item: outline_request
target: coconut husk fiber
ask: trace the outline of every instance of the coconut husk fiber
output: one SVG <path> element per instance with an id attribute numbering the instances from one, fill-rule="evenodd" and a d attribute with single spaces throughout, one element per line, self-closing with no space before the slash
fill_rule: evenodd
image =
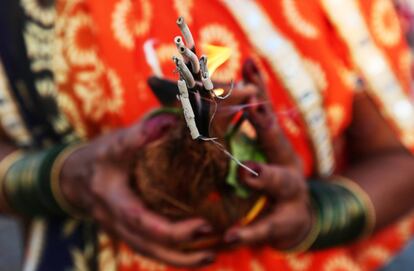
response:
<path id="1" fill-rule="evenodd" d="M 214 228 L 215 236 L 219 239 L 226 229 L 238 223 L 251 209 L 259 196 L 254 194 L 246 199 L 236 196 L 233 190 L 226 182 L 230 159 L 224 153 L 211 142 L 205 142 L 192 139 L 183 119 L 180 119 L 176 127 L 169 130 L 163 135 L 143 148 L 138 154 L 138 159 L 135 171 L 136 187 L 140 197 L 150 209 L 174 221 L 184 219 L 198 217 L 206 219 Z"/>

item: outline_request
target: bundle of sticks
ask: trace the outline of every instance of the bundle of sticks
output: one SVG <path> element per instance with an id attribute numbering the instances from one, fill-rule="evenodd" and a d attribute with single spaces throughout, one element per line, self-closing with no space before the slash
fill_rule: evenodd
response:
<path id="1" fill-rule="evenodd" d="M 245 165 L 230 153 L 227 149 L 215 140 L 218 138 L 210 137 L 210 127 L 213 120 L 210 114 L 211 101 L 215 101 L 215 99 L 226 99 L 231 95 L 232 87 L 227 95 L 223 97 L 215 94 L 214 89 L 214 85 L 207 67 L 207 57 L 203 55 L 200 59 L 197 58 L 195 43 L 191 32 L 183 17 L 179 17 L 176 22 L 184 38 L 180 36 L 175 37 L 174 41 L 178 51 L 182 57 L 182 59 L 174 55 L 173 60 L 180 77 L 178 81 L 178 85 L 179 93 L 178 98 L 181 102 L 184 114 L 185 120 L 190 131 L 191 136 L 193 140 L 211 141 L 224 152 L 224 154 L 253 175 L 259 174 Z"/>
<path id="2" fill-rule="evenodd" d="M 177 24 L 181 31 L 183 37 L 177 36 L 174 40 L 176 47 L 182 58 L 174 56 L 173 59 L 180 77 L 178 81 L 179 96 L 184 112 L 185 119 L 193 139 L 205 140 L 209 140 L 210 133 L 209 129 L 210 123 L 210 102 L 215 96 L 214 91 L 214 86 L 207 67 L 207 57 L 202 55 L 199 60 L 196 54 L 196 49 L 192 33 L 182 17 L 177 19 Z M 201 81 L 201 84 L 197 83 Z"/>

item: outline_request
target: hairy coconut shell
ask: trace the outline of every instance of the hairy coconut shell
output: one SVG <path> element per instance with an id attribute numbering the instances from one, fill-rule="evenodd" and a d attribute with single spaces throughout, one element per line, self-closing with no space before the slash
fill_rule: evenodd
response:
<path id="1" fill-rule="evenodd" d="M 160 138 L 149 144 L 139 152 L 136 166 L 134 170 L 136 187 L 140 197 L 150 209 L 173 220 L 178 220 L 197 217 L 201 217 L 207 220 L 214 227 L 215 233 L 214 239 L 220 239 L 219 235 L 232 226 L 238 223 L 249 211 L 257 200 L 258 195 L 252 195 L 247 200 L 236 196 L 232 188 L 226 183 L 226 179 L 229 167 L 229 158 L 218 148 L 213 143 L 192 140 L 184 121 L 180 120 L 177 126 L 167 132 Z M 206 240 L 206 244 L 212 243 Z"/>

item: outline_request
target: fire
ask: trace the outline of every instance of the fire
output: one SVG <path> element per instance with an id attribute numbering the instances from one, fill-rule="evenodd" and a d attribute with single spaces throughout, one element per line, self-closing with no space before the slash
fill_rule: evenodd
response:
<path id="1" fill-rule="evenodd" d="M 215 95 L 220 96 L 224 94 L 225 92 L 226 91 L 222 88 L 216 88 L 218 89 L 214 89 L 214 91 Z"/>
<path id="2" fill-rule="evenodd" d="M 207 66 L 210 75 L 213 75 L 216 70 L 230 58 L 232 53 L 230 48 L 227 47 L 208 44 L 206 44 L 202 46 L 202 50 L 206 55 L 208 59 Z"/>

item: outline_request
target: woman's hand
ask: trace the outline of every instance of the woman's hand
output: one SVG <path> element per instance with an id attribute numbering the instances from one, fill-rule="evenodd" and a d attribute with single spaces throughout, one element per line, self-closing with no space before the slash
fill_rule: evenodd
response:
<path id="1" fill-rule="evenodd" d="M 69 202 L 97 221 L 104 230 L 114 236 L 124 241 L 139 253 L 154 259 L 179 267 L 193 267 L 205 265 L 214 261 L 214 254 L 207 251 L 202 251 L 190 253 L 184 253 L 174 249 L 182 242 L 192 241 L 210 232 L 211 228 L 206 222 L 200 219 L 195 219 L 173 223 L 162 217 L 146 209 L 136 193 L 132 189 L 130 183 L 130 173 L 133 166 L 136 154 L 141 147 L 158 138 L 165 132 L 175 125 L 177 118 L 172 115 L 162 115 L 135 125 L 130 128 L 123 129 L 97 139 L 93 141 L 85 147 L 73 153 L 65 163 L 61 175 L 61 186 L 64 194 Z"/>
<path id="2" fill-rule="evenodd" d="M 257 100 L 250 102 L 264 101 L 258 106 L 247 109 L 249 119 L 257 131 L 258 141 L 267 158 L 268 164 L 260 164 L 252 162 L 245 162 L 249 167 L 260 174 L 257 177 L 240 168 L 239 180 L 253 189 L 267 194 L 270 200 L 269 212 L 263 217 L 250 225 L 232 228 L 226 234 L 225 239 L 229 244 L 268 245 L 278 249 L 289 249 L 300 243 L 306 236 L 310 230 L 313 222 L 313 217 L 301 162 L 284 136 L 277 122 L 275 115 L 270 104 L 264 102 L 267 98 L 263 82 L 256 68 L 252 65 L 245 68 L 244 72 L 247 79 L 261 89 L 261 95 Z"/>

